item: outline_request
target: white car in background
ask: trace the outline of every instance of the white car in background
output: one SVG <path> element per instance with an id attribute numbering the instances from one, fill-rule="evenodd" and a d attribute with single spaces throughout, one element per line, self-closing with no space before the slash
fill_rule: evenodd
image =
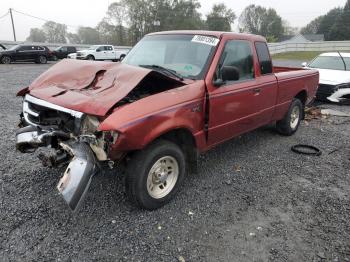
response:
<path id="1" fill-rule="evenodd" d="M 87 60 L 106 60 L 119 61 L 123 59 L 125 57 L 129 50 L 125 49 L 115 50 L 113 46 L 111 45 L 93 45 L 87 49 L 78 51 L 76 54 L 76 59 Z"/>
<path id="2" fill-rule="evenodd" d="M 350 53 L 330 52 L 332 53 L 325 53 L 321 54 L 314 59 L 309 64 L 305 62 L 302 65 L 303 67 L 313 69 L 318 69 L 320 76 L 319 85 L 316 96 L 316 99 L 324 101 L 340 102 L 344 100 L 349 99 L 350 101 Z"/>
<path id="3" fill-rule="evenodd" d="M 72 59 L 76 59 L 77 57 L 77 53 L 71 53 L 67 55 L 67 58 Z"/>

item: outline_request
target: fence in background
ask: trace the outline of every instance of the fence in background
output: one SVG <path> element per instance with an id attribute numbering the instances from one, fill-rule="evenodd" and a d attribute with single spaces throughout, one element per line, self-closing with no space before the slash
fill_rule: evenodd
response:
<path id="1" fill-rule="evenodd" d="M 269 47 L 271 54 L 284 53 L 284 52 L 305 51 L 350 51 L 350 41 L 325 41 L 323 42 L 318 42 L 296 43 L 269 43 Z"/>
<path id="2" fill-rule="evenodd" d="M 350 51 L 350 41 L 326 41 L 322 42 L 318 42 L 296 43 L 268 43 L 271 54 L 275 54 L 280 53 L 298 51 Z M 43 43 L 35 43 L 33 44 L 44 45 L 52 49 L 60 46 L 71 45 L 69 44 L 65 44 Z M 15 45 L 24 43 L 26 42 L 2 41 L 0 39 L 0 43 L 4 45 L 8 48 Z M 73 44 L 78 50 L 86 48 L 90 46 L 90 45 L 77 44 Z M 128 46 L 117 46 L 114 48 L 118 49 L 131 48 Z"/>

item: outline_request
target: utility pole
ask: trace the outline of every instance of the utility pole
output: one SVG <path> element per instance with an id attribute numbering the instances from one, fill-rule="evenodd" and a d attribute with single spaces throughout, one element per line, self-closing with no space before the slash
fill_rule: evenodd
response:
<path id="1" fill-rule="evenodd" d="M 11 19 L 13 32 L 14 40 L 16 43 L 16 38 L 15 29 L 13 17 L 12 12 L 12 8 L 9 9 Z"/>

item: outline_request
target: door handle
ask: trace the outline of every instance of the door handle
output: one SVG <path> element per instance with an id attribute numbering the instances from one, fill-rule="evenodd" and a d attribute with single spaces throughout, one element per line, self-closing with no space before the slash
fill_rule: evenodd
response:
<path id="1" fill-rule="evenodd" d="M 260 88 L 255 88 L 254 90 L 253 88 L 253 93 L 257 95 L 260 94 L 261 90 Z"/>

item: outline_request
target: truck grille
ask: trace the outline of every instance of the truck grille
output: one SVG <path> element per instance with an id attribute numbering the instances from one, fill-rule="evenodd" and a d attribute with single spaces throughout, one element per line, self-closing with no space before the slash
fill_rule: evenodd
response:
<path id="1" fill-rule="evenodd" d="M 51 103 L 36 98 L 26 94 L 23 104 L 23 114 L 25 121 L 29 124 L 34 126 L 38 126 L 44 128 L 52 128 L 59 129 L 63 131 L 72 132 L 76 131 L 79 126 L 81 118 L 83 114 L 79 112 L 61 107 Z"/>

